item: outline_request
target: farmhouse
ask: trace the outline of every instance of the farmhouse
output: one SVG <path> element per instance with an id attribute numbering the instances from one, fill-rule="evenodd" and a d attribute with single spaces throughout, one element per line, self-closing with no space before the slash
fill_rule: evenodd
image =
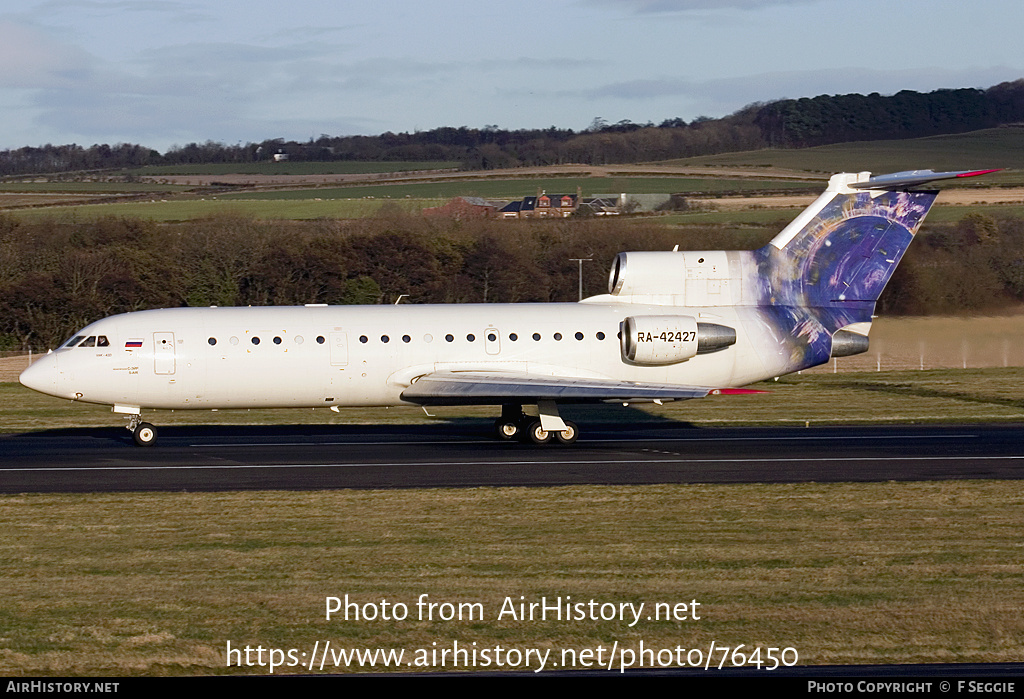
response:
<path id="1" fill-rule="evenodd" d="M 537 196 L 525 197 L 521 200 L 511 202 L 500 210 L 499 217 L 504 218 L 522 218 L 567 217 L 575 213 L 582 199 L 581 190 L 577 188 L 577 194 L 549 194 L 543 190 L 539 190 Z"/>

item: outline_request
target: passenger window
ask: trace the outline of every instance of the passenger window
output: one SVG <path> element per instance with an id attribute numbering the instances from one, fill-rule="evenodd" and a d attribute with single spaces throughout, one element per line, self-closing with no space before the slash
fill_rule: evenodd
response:
<path id="1" fill-rule="evenodd" d="M 382 335 L 381 338 L 381 342 L 384 343 L 388 343 L 390 340 L 389 336 L 385 335 Z"/>
<path id="2" fill-rule="evenodd" d="M 282 341 L 280 337 L 279 336 L 275 336 L 273 340 L 274 344 L 278 344 L 277 345 L 281 344 Z"/>
<path id="3" fill-rule="evenodd" d="M 509 335 L 509 339 L 514 342 L 518 340 L 518 337 L 516 333 L 512 333 Z"/>
<path id="4" fill-rule="evenodd" d="M 454 338 L 453 335 L 449 334 L 448 333 L 445 337 L 446 341 L 450 343 L 453 342 Z"/>
<path id="5" fill-rule="evenodd" d="M 532 336 L 532 337 L 534 341 L 538 341 L 541 339 L 541 335 L 538 333 L 534 333 Z"/>
<path id="6" fill-rule="evenodd" d="M 253 345 L 259 345 L 260 343 L 260 338 L 255 336 L 253 337 L 252 337 L 251 341 Z"/>
<path id="7" fill-rule="evenodd" d="M 360 335 L 359 341 L 364 344 L 368 342 L 368 337 L 364 335 L 362 335 L 361 337 Z"/>
<path id="8" fill-rule="evenodd" d="M 561 333 L 556 333 L 554 334 L 554 338 L 556 341 L 560 341 L 562 338 L 562 337 Z"/>
<path id="9" fill-rule="evenodd" d="M 319 344 L 324 344 L 325 340 L 324 336 L 319 336 L 316 338 L 316 342 Z"/>
<path id="10" fill-rule="evenodd" d="M 605 338 L 605 334 L 602 332 L 598 332 L 596 335 L 597 339 L 600 340 L 604 340 Z"/>
<path id="11" fill-rule="evenodd" d="M 472 342 L 476 341 L 475 340 L 475 336 L 472 334 L 468 334 L 467 337 L 467 341 Z"/>
<path id="12" fill-rule="evenodd" d="M 217 339 L 213 337 L 209 337 L 211 338 L 208 338 L 208 345 L 213 346 L 217 344 Z"/>
<path id="13" fill-rule="evenodd" d="M 575 338 L 579 341 L 583 340 L 584 336 L 581 332 L 576 332 L 575 334 Z"/>
<path id="14" fill-rule="evenodd" d="M 402 342 L 408 343 L 411 341 L 411 337 L 408 335 L 403 335 L 402 340 L 404 341 Z"/>

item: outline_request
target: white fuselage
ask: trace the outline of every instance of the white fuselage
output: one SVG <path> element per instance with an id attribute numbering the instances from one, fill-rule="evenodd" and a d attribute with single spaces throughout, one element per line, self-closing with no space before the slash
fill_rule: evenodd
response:
<path id="1" fill-rule="evenodd" d="M 70 342 L 39 360 L 21 374 L 21 382 L 34 390 L 74 400 L 112 405 L 115 411 L 132 415 L 130 425 L 138 444 L 153 444 L 156 429 L 138 419 L 142 408 L 194 409 L 472 404 L 502 404 L 496 428 L 505 439 L 523 431 L 540 444 L 555 430 L 564 444 L 576 440 L 577 430 L 557 416 L 558 401 L 669 400 L 703 396 L 717 388 L 735 388 L 866 350 L 874 305 L 936 198 L 936 191 L 915 189 L 928 182 L 974 176 L 987 171 L 913 171 L 873 177 L 868 172 L 834 174 L 825 192 L 767 245 L 755 251 L 649 251 L 620 253 L 613 264 L 608 293 L 573 304 L 517 304 L 183 308 L 135 312 L 103 319 L 86 327 Z M 536 405 L 539 419 L 533 424 L 517 416 L 516 404 Z"/>
<path id="2" fill-rule="evenodd" d="M 107 338 L 107 347 L 64 347 L 40 359 L 21 377 L 25 385 L 51 395 L 121 408 L 202 409 L 402 405 L 401 393 L 418 377 L 437 371 L 480 371 L 560 377 L 580 377 L 719 388 L 741 386 L 793 370 L 763 335 L 768 331 L 752 307 L 684 308 L 609 302 L 608 295 L 578 303 L 216 308 L 182 308 L 135 312 L 106 318 L 83 329 L 79 334 Z M 735 346 L 667 366 L 635 366 L 623 360 L 619 341 L 620 324 L 628 315 L 682 313 L 737 329 Z"/>

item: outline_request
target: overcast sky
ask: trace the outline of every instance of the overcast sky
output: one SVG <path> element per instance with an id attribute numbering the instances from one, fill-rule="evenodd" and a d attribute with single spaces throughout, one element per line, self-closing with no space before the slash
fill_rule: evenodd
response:
<path id="1" fill-rule="evenodd" d="M 277 137 L 302 140 L 319 136 L 424 130 L 440 126 L 558 127 L 583 129 L 595 118 L 658 122 L 671 117 L 724 116 L 751 102 L 822 94 L 983 87 L 1024 77 L 1024 3 L 1016 0 L 526 0 L 513 3 L 481 0 L 289 0 L 0 0 L 0 149 L 48 143 L 141 143 L 160 150 L 194 141 L 248 142 Z"/>

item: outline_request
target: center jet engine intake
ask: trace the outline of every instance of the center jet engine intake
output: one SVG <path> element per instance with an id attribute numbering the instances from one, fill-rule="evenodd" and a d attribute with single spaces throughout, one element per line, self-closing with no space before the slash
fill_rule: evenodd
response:
<path id="1" fill-rule="evenodd" d="M 736 332 L 734 328 L 712 323 L 701 323 L 691 316 L 632 316 L 625 319 L 621 326 L 621 350 L 623 359 L 628 363 L 646 366 L 669 365 L 685 361 L 699 354 L 705 354 L 721 350 L 736 343 Z"/>

